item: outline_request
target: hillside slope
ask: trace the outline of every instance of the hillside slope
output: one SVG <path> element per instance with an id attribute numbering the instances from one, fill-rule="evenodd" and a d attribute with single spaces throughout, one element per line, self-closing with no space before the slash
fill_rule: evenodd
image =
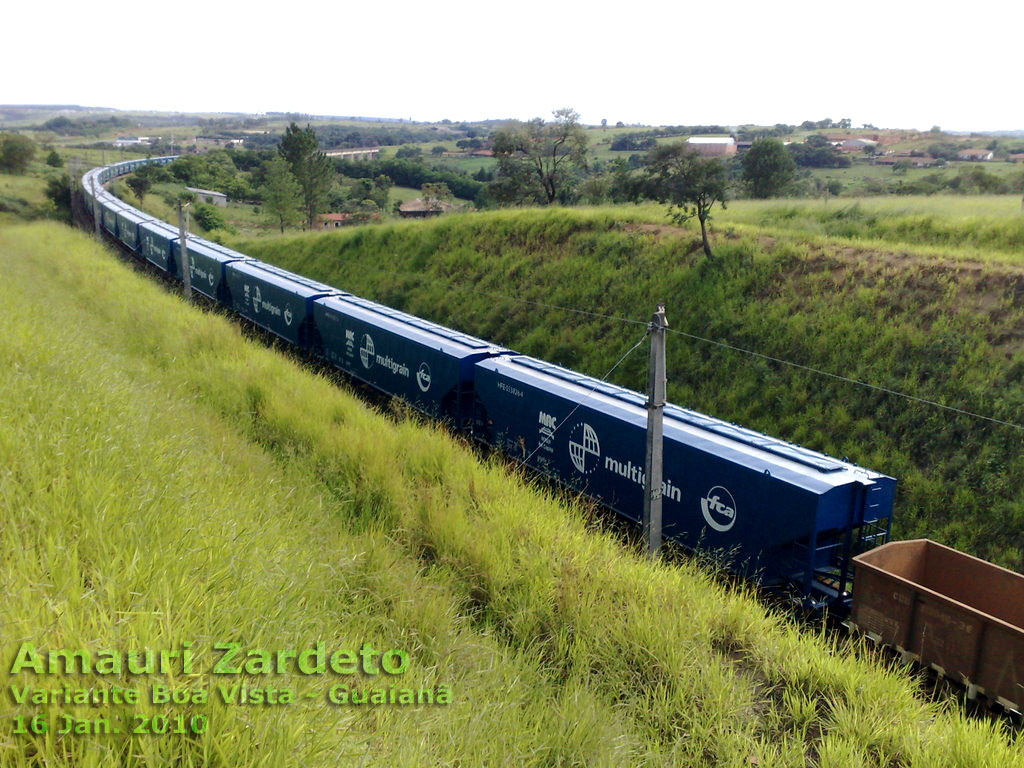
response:
<path id="1" fill-rule="evenodd" d="M 862 247 L 851 241 L 757 236 L 719 238 L 715 264 L 698 257 L 692 232 L 651 224 L 649 210 L 631 217 L 619 211 L 526 210 L 451 217 L 433 221 L 369 227 L 343 233 L 240 243 L 242 251 L 322 281 L 592 375 L 602 376 L 642 332 L 638 327 L 592 313 L 647 320 L 657 300 L 666 300 L 671 329 L 712 339 L 1018 424 L 1022 421 L 1024 357 L 1024 271 L 1012 265 Z M 927 536 L 1016 569 L 1024 563 L 1024 433 L 678 335 L 669 335 L 669 400 L 894 475 L 899 481 L 895 535 L 905 538 Z M 645 356 L 636 354 L 611 376 L 616 383 L 638 389 L 645 387 Z M 569 313 L 547 305 L 583 310 Z"/>
<path id="2" fill-rule="evenodd" d="M 1019 749 L 994 727 L 917 700 L 914 681 L 769 615 L 746 596 L 726 591 L 691 565 L 650 564 L 584 523 L 584 519 L 431 427 L 375 414 L 335 385 L 246 340 L 235 324 L 192 307 L 113 260 L 85 236 L 51 224 L 0 230 L 0 358 L 0 397 L 8 406 L 0 423 L 0 573 L 6 592 L 0 607 L 4 717 L 0 722 L 0 765 L 181 765 L 185 766 L 452 765 L 935 766 L 973 768 L 1024 766 Z M 173 648 L 194 640 L 198 670 L 209 670 L 211 642 L 236 641 L 273 651 L 325 643 L 328 648 L 399 648 L 411 656 L 401 683 L 412 688 L 450 686 L 453 700 L 447 705 L 340 706 L 324 700 L 335 675 L 243 675 L 244 683 L 295 688 L 296 704 L 244 706 L 217 703 L 114 709 L 123 718 L 140 711 L 209 716 L 209 731 L 193 735 L 30 735 L 13 733 L 14 715 L 70 708 L 15 705 L 8 685 L 149 685 L 161 683 L 192 692 L 219 682 L 210 676 L 47 676 L 7 673 L 16 648 L 27 640 L 42 648 Z M 377 680 L 359 674 L 339 682 L 371 687 Z"/>

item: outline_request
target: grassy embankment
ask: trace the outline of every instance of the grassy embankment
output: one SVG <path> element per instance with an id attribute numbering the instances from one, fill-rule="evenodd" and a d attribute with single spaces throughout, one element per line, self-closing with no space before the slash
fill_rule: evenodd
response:
<path id="1" fill-rule="evenodd" d="M 932 253 L 988 260 L 996 258 L 1020 263 L 1024 246 L 1024 209 L 1019 195 L 980 195 L 974 196 L 937 195 L 933 196 L 893 196 L 861 198 L 851 201 L 834 198 L 831 202 L 786 200 L 742 200 L 733 203 L 716 218 L 720 225 L 753 225 L 751 232 L 791 233 L 847 239 L 880 247 L 930 248 Z"/>
<path id="2" fill-rule="evenodd" d="M 105 255 L 84 236 L 52 223 L 0 230 L 0 301 L 0 393 L 9 407 L 0 426 L 0 505 L 3 509 L 1 643 L 4 655 L 0 758 L 1 765 L 466 765 L 921 766 L 979 768 L 1024 765 L 1019 748 L 995 727 L 917 700 L 912 681 L 770 616 L 745 596 L 727 592 L 691 565 L 651 565 L 585 524 L 581 515 L 519 482 L 436 429 L 375 414 L 333 384 L 246 340 L 234 324 L 194 309 Z M 13 715 L 74 708 L 15 706 L 8 687 L 12 681 L 55 688 L 75 678 L 7 674 L 16 645 L 28 639 L 42 648 L 175 648 L 195 640 L 196 670 L 209 670 L 211 642 L 230 639 L 273 651 L 325 642 L 328 650 L 371 644 L 408 650 L 412 662 L 399 683 L 411 687 L 451 685 L 451 705 L 347 707 L 324 702 L 332 676 L 250 675 L 245 683 L 295 688 L 299 702 L 279 706 L 206 704 L 77 709 L 78 714 L 128 716 L 136 712 L 209 716 L 209 730 L 203 735 L 15 735 Z M 82 686 L 117 684 L 147 690 L 154 682 L 197 691 L 224 681 L 202 674 L 78 678 Z M 376 681 L 358 675 L 339 682 L 361 687 Z"/>
<path id="3" fill-rule="evenodd" d="M 500 212 L 374 227 L 327 235 L 235 244 L 245 252 L 340 287 L 555 362 L 601 377 L 638 334 L 637 326 L 516 301 L 540 302 L 645 320 L 657 299 L 666 299 L 671 327 L 1008 421 L 1020 422 L 1024 360 L 1024 276 L 1016 266 L 868 250 L 857 242 L 777 229 L 771 237 L 754 225 L 723 225 L 740 233 L 719 238 L 717 264 L 703 264 L 691 232 L 653 224 L 654 208 Z M 1020 432 L 677 336 L 669 336 L 669 394 L 672 401 L 889 473 L 899 479 L 895 536 L 928 536 L 1014 568 L 1024 563 L 1024 442 Z M 946 239 L 1011 251 L 1024 231 L 1020 221 L 1008 217 L 985 225 L 949 223 Z M 618 383 L 641 390 L 645 384 L 645 357 L 637 353 L 611 377 Z M 906 217 L 876 217 L 872 237 L 913 237 L 940 229 L 899 229 Z"/>

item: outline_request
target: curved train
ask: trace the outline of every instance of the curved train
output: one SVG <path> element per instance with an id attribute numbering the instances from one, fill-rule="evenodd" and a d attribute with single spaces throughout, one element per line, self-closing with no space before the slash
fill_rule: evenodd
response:
<path id="1" fill-rule="evenodd" d="M 192 289 L 382 392 L 397 398 L 573 489 L 583 491 L 626 518 L 637 521 L 641 514 L 647 413 L 642 395 L 449 329 L 265 263 L 203 238 L 186 236 Z M 854 559 L 888 541 L 896 480 L 890 477 L 681 407 L 666 405 L 664 417 L 663 533 L 689 548 L 716 552 L 728 569 L 795 596 L 804 606 L 846 613 L 851 607 Z M 181 279 L 181 246 L 177 229 L 126 204 L 103 188 L 105 183 L 148 162 L 168 164 L 174 157 L 127 161 L 87 172 L 81 181 L 84 206 L 112 238 L 174 279 Z M 872 630 L 881 640 L 895 644 L 898 631 L 873 614 Z M 1022 632 L 1019 668 L 1024 672 L 1024 636 Z"/>

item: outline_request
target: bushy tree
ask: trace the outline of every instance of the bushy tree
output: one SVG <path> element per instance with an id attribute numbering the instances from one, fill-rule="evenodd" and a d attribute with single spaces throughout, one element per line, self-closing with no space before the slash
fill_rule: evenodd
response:
<path id="1" fill-rule="evenodd" d="M 46 159 L 46 164 L 52 167 L 59 168 L 64 166 L 64 162 L 59 153 L 55 150 L 51 150 Z"/>
<path id="2" fill-rule="evenodd" d="M 723 163 L 716 158 L 703 158 L 683 142 L 657 146 L 650 154 L 645 172 L 647 196 L 669 205 L 669 214 L 673 221 L 680 224 L 696 217 L 700 223 L 703 249 L 709 259 L 713 257 L 707 234 L 707 225 L 711 217 L 711 211 L 717 202 L 725 208 L 728 185 L 728 173 Z"/>
<path id="3" fill-rule="evenodd" d="M 24 174 L 36 151 L 36 143 L 27 137 L 16 133 L 2 133 L 0 137 L 0 170 L 12 174 Z"/>
<path id="4" fill-rule="evenodd" d="M 425 183 L 421 189 L 421 197 L 429 210 L 444 210 L 444 203 L 450 203 L 453 198 L 453 195 L 447 184 L 443 183 Z"/>
<path id="5" fill-rule="evenodd" d="M 422 157 L 423 153 L 421 148 L 417 146 L 405 145 L 396 150 L 395 157 L 401 159 L 418 159 Z"/>
<path id="6" fill-rule="evenodd" d="M 202 226 L 205 230 L 210 231 L 217 229 L 227 229 L 227 225 L 221 213 L 215 206 L 205 203 L 196 203 L 192 205 L 191 214 L 194 220 Z"/>
<path id="7" fill-rule="evenodd" d="M 68 175 L 65 173 L 58 176 L 48 179 L 46 187 L 46 195 L 63 218 L 70 219 L 72 198 L 71 189 L 71 183 Z"/>
<path id="8" fill-rule="evenodd" d="M 492 136 L 494 156 L 498 160 L 499 174 L 512 186 L 519 187 L 521 200 L 536 197 L 549 205 L 565 194 L 572 178 L 572 171 L 585 167 L 587 154 L 587 136 L 579 121 L 579 114 L 569 107 L 553 111 L 554 120 L 549 123 L 537 118 L 525 123 L 513 121 L 498 129 Z"/>
<path id="9" fill-rule="evenodd" d="M 783 143 L 777 139 L 765 138 L 756 140 L 742 158 L 742 179 L 748 186 L 753 197 L 758 198 L 767 198 L 781 195 L 794 179 L 797 165 Z"/>

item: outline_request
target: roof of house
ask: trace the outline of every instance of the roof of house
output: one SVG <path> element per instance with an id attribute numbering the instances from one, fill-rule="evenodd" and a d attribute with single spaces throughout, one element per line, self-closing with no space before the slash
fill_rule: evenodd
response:
<path id="1" fill-rule="evenodd" d="M 689 137 L 686 143 L 701 144 L 732 144 L 736 141 L 731 137 Z"/>
<path id="2" fill-rule="evenodd" d="M 223 197 L 227 197 L 226 193 L 215 191 L 198 188 L 186 187 L 187 190 L 201 195 L 211 195 Z"/>
<path id="3" fill-rule="evenodd" d="M 441 200 L 433 200 L 428 202 L 421 198 L 416 198 L 403 202 L 400 206 L 400 211 L 430 211 L 449 210 L 454 207 L 452 203 Z"/>
<path id="4" fill-rule="evenodd" d="M 980 157 L 992 154 L 991 150 L 976 148 L 960 149 L 958 155 L 976 156 Z"/>

